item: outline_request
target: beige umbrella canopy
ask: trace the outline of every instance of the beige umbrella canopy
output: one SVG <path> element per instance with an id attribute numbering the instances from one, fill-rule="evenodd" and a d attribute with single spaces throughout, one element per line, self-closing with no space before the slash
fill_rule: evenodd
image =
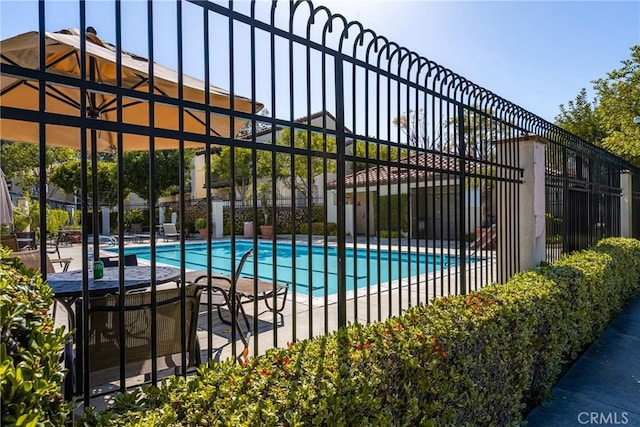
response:
<path id="1" fill-rule="evenodd" d="M 75 78 L 80 78 L 80 35 L 78 30 L 71 29 L 45 34 L 47 72 Z M 117 86 L 116 50 L 114 46 L 101 40 L 89 29 L 86 35 L 87 68 L 87 78 L 109 86 Z M 179 131 L 179 109 L 174 105 L 156 103 L 154 109 L 155 123 L 149 123 L 149 103 L 142 98 L 123 98 L 123 123 Z M 5 106 L 39 111 L 39 94 L 37 81 L 1 74 L 0 104 Z M 0 42 L 3 63 L 30 69 L 38 69 L 39 63 L 38 47 L 39 37 L 37 32 L 28 32 Z M 60 85 L 47 82 L 46 112 L 80 117 L 80 90 L 74 87 Z M 149 60 L 130 53 L 122 52 L 122 87 L 149 94 Z M 87 95 L 87 115 L 103 121 L 117 122 L 117 104 L 115 95 L 104 92 Z M 1 139 L 39 143 L 38 125 L 0 118 L 0 135 Z M 155 63 L 153 67 L 154 74 L 153 93 L 178 99 L 178 73 Z M 48 125 L 46 132 L 47 144 L 79 149 L 79 129 Z M 205 104 L 205 85 L 203 81 L 183 75 L 183 100 Z M 203 135 L 207 134 L 204 111 L 185 110 L 183 131 Z M 209 135 L 215 136 L 230 137 L 231 120 L 228 115 L 211 115 Z M 149 136 L 123 133 L 123 150 L 147 150 L 149 146 Z M 97 151 L 115 151 L 117 147 L 117 132 L 97 130 Z M 226 109 L 230 108 L 230 93 L 222 89 L 210 85 L 210 105 Z M 234 96 L 234 111 L 251 112 L 253 101 L 244 97 Z M 178 148 L 178 140 L 156 137 L 155 142 L 156 149 Z M 246 123 L 245 119 L 235 119 L 234 134 Z M 256 102 L 256 112 L 262 109 L 263 105 Z M 201 145 L 187 143 L 187 147 Z"/>

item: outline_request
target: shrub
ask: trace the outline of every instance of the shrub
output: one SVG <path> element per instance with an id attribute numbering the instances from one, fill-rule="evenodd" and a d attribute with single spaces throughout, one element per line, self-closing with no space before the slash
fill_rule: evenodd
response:
<path id="1" fill-rule="evenodd" d="M 399 195 L 381 196 L 379 202 L 380 211 L 376 217 L 376 228 L 395 230 L 408 230 L 408 226 L 409 216 L 408 212 L 409 206 L 409 201 L 407 193 Z"/>
<path id="2" fill-rule="evenodd" d="M 19 205 L 14 207 L 13 212 L 13 224 L 16 230 L 20 232 L 26 230 L 29 225 L 31 221 L 26 209 L 23 206 Z"/>
<path id="3" fill-rule="evenodd" d="M 311 225 L 311 231 L 312 235 L 324 235 L 326 227 L 326 232 L 328 236 L 337 236 L 337 224 L 335 223 L 313 222 Z M 308 224 L 309 223 L 305 222 L 300 224 L 300 234 L 308 234 Z"/>
<path id="4" fill-rule="evenodd" d="M 195 219 L 194 225 L 196 230 L 205 229 L 206 229 L 207 225 L 207 219 L 204 217 L 199 217 Z"/>
<path id="5" fill-rule="evenodd" d="M 380 323 L 351 325 L 329 335 L 291 344 L 285 349 L 273 349 L 238 366 L 231 361 L 201 367 L 197 376 L 189 378 L 175 377 L 168 379 L 157 388 L 147 386 L 117 397 L 113 412 L 89 415 L 117 425 L 394 425 L 514 425 L 519 423 L 529 407 L 547 398 L 563 366 L 602 331 L 609 321 L 640 288 L 640 242 L 629 239 L 604 239 L 593 249 L 572 254 L 553 264 L 518 274 L 505 285 L 494 285 L 469 294 L 435 299 L 432 304 L 412 307 L 402 315 Z"/>
<path id="6" fill-rule="evenodd" d="M 57 231 L 63 227 L 69 224 L 69 214 L 66 210 L 58 209 L 50 209 L 47 213 L 47 229 L 49 233 L 57 234 Z"/>
<path id="7" fill-rule="evenodd" d="M 24 231 L 29 227 L 31 231 L 35 231 L 40 225 L 40 206 L 39 201 L 27 198 L 26 206 L 20 202 L 14 209 L 13 222 L 17 231 Z M 28 198 L 28 195 L 24 196 Z"/>
<path id="8" fill-rule="evenodd" d="M 38 201 L 30 201 L 28 208 L 21 205 L 14 208 L 14 225 L 17 231 L 23 231 L 29 226 L 31 231 L 35 231 L 40 225 L 40 205 Z M 58 230 L 69 223 L 69 214 L 66 210 L 60 209 L 52 209 L 47 205 L 46 205 L 47 231 L 50 235 L 55 235 Z"/>
<path id="9" fill-rule="evenodd" d="M 72 224 L 74 228 L 78 228 L 81 226 L 82 222 L 82 211 L 78 209 L 74 211 L 73 218 L 73 224 Z"/>
<path id="10" fill-rule="evenodd" d="M 53 301 L 51 288 L 43 281 L 40 275 L 26 269 L 18 259 L 9 257 L 10 251 L 0 246 L 0 311 L 2 330 L 0 376 L 2 380 L 0 394 L 2 402 L 2 425 L 64 425 L 72 404 L 64 401 L 61 388 L 65 375 L 59 364 L 60 355 L 69 336 L 62 327 L 54 330 L 54 321 L 47 313 Z"/>
<path id="11" fill-rule="evenodd" d="M 145 224 L 145 217 L 144 212 L 140 209 L 133 209 L 128 211 L 125 211 L 124 216 L 124 222 L 127 229 L 130 229 L 132 224 Z"/>
<path id="12" fill-rule="evenodd" d="M 378 237 L 381 238 L 399 238 L 403 237 L 405 232 L 400 232 L 396 230 L 388 231 L 390 230 L 380 230 L 379 234 L 378 232 Z"/>

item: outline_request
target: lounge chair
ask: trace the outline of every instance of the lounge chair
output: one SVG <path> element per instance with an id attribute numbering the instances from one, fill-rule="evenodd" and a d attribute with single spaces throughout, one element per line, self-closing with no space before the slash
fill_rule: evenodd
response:
<path id="1" fill-rule="evenodd" d="M 179 240 L 180 238 L 180 234 L 177 230 L 175 224 L 171 223 L 164 223 L 163 226 L 163 233 L 164 241 L 168 241 L 170 239 L 174 239 Z"/>
<path id="2" fill-rule="evenodd" d="M 237 300 L 237 314 L 241 313 L 247 326 L 250 331 L 249 321 L 243 307 L 243 303 L 251 302 L 257 300 L 264 300 L 269 311 L 280 313 L 285 307 L 288 291 L 288 285 L 259 280 L 255 281 L 252 277 L 241 276 L 242 270 L 248 258 L 253 255 L 253 247 L 243 254 L 233 278 L 227 275 L 211 274 L 212 290 L 212 297 L 211 304 L 216 306 L 217 312 L 221 321 L 226 324 L 232 323 L 223 317 L 221 308 L 226 307 L 231 313 L 231 289 L 235 280 L 235 292 Z M 189 283 L 194 283 L 203 287 L 203 294 L 207 295 L 207 280 L 209 276 L 205 270 L 187 272 L 185 280 Z M 236 314 L 236 327 L 241 334 L 244 343 L 247 344 L 246 338 L 243 334 L 237 321 L 238 316 Z M 276 299 L 281 299 L 283 303 L 272 306 L 270 302 L 274 300 L 274 295 Z"/>
<path id="3" fill-rule="evenodd" d="M 131 224 L 130 230 L 130 234 L 125 235 L 125 239 L 131 240 L 135 243 L 142 243 L 145 241 L 150 240 L 151 236 L 150 233 L 143 232 L 142 224 L 138 223 L 133 223 L 135 224 Z"/>
<path id="4" fill-rule="evenodd" d="M 144 375 L 148 377 L 152 370 L 152 348 L 155 341 L 158 369 L 173 369 L 176 373 L 181 363 L 182 350 L 188 352 L 187 367 L 194 367 L 201 364 L 200 346 L 196 334 L 201 292 L 200 286 L 189 285 L 185 287 L 186 300 L 183 319 L 182 310 L 181 288 L 169 288 L 156 291 L 156 312 L 157 338 L 152 339 L 152 295 L 151 291 L 124 294 L 124 338 L 120 339 L 120 295 L 110 295 L 90 298 L 89 327 L 88 333 L 82 332 L 82 306 L 77 306 L 78 319 L 76 336 L 80 338 L 89 336 L 89 354 L 90 386 L 106 384 L 119 378 L 120 370 L 120 350 L 123 344 L 125 349 L 125 377 Z M 70 346 L 66 352 L 66 367 L 73 370 L 70 358 L 72 354 Z M 186 333 L 186 348 L 182 348 L 181 335 L 183 320 Z M 76 367 L 82 366 L 81 354 L 77 353 Z M 75 304 L 82 304 L 80 299 Z M 70 390 L 67 382 L 67 392 Z M 78 385 L 77 392 L 81 391 Z"/>

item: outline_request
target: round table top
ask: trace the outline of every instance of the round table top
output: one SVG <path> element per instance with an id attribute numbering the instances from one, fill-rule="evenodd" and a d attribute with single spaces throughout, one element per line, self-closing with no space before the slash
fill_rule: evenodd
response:
<path id="1" fill-rule="evenodd" d="M 75 270 L 64 272 L 47 274 L 47 282 L 52 289 L 55 298 L 77 298 L 82 296 L 83 280 L 83 270 Z M 120 285 L 119 276 L 119 267 L 104 267 L 104 277 L 100 279 L 89 278 L 89 291 L 92 296 L 96 296 L 117 293 Z M 151 284 L 151 266 L 125 266 L 124 285 L 126 289 L 133 289 L 146 287 Z M 156 283 L 159 284 L 179 280 L 181 269 L 173 267 L 156 266 Z"/>

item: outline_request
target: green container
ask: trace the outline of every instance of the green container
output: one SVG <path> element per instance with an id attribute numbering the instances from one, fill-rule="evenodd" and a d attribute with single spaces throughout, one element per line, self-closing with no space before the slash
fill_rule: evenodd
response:
<path id="1" fill-rule="evenodd" d="M 99 279 L 103 278 L 104 274 L 104 263 L 101 261 L 95 261 L 93 270 L 94 274 L 94 279 Z"/>

